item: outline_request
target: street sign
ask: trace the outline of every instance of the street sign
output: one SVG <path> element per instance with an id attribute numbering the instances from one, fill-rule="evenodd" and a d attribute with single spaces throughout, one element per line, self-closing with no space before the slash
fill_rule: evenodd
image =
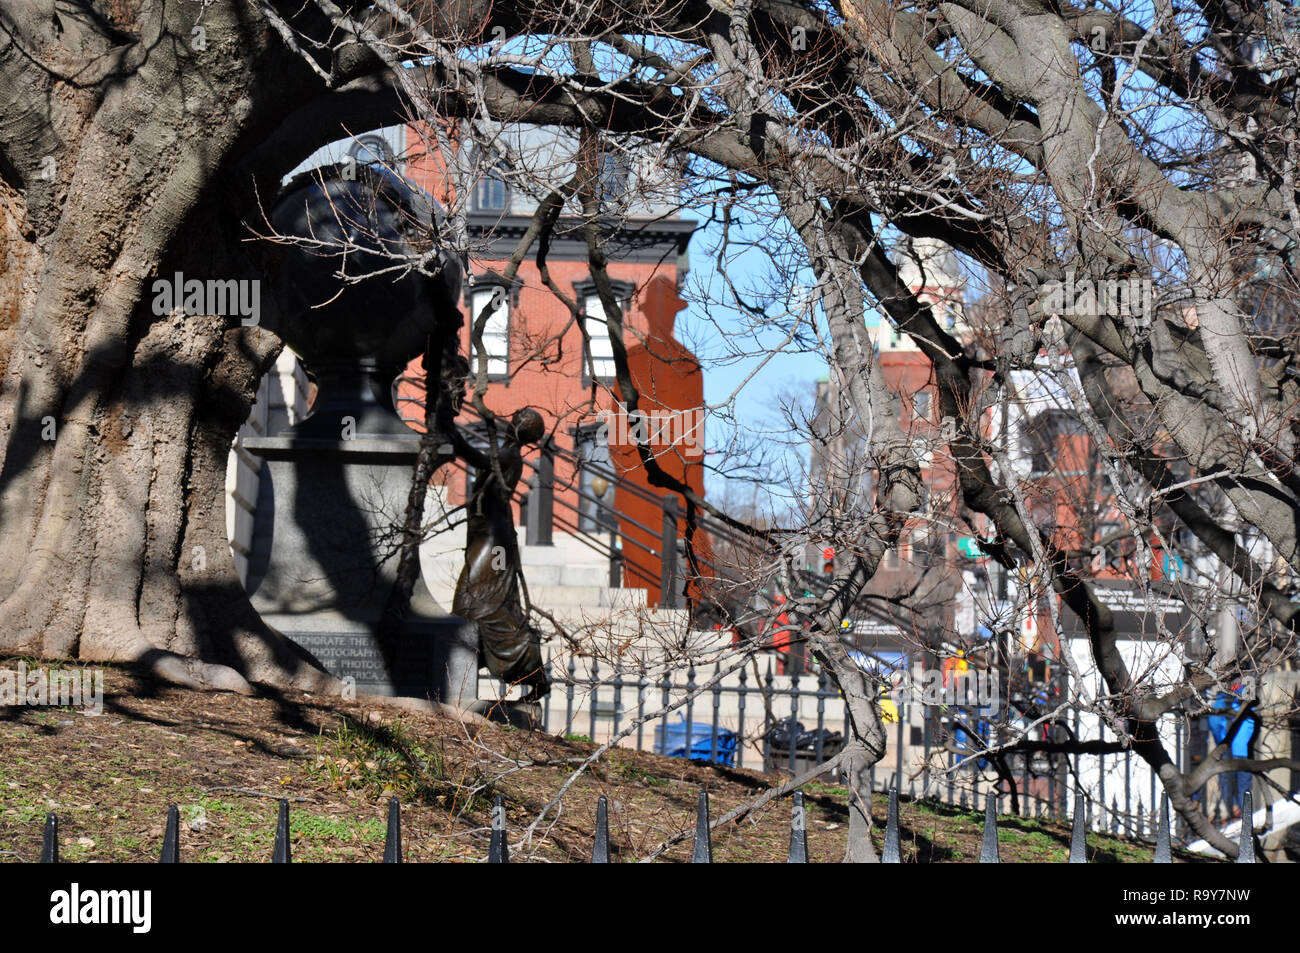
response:
<path id="1" fill-rule="evenodd" d="M 976 559 L 984 558 L 985 554 L 979 547 L 979 541 L 973 537 L 957 537 L 957 547 L 960 553 L 967 558 Z"/>
<path id="2" fill-rule="evenodd" d="M 1171 581 L 1179 579 L 1185 574 L 1186 568 L 1183 559 L 1175 553 L 1166 552 L 1163 559 L 1163 574 L 1166 579 Z"/>
<path id="3" fill-rule="evenodd" d="M 1100 601 L 1112 611 L 1114 632 L 1119 639 L 1130 640 L 1154 639 L 1167 632 L 1177 635 L 1185 631 L 1192 619 L 1186 603 L 1172 596 L 1170 587 L 1166 586 L 1149 590 L 1140 588 L 1130 580 L 1092 580 L 1093 589 Z M 1071 612 L 1062 612 L 1061 617 L 1062 634 L 1069 638 L 1085 637 L 1087 633 L 1082 622 Z"/>

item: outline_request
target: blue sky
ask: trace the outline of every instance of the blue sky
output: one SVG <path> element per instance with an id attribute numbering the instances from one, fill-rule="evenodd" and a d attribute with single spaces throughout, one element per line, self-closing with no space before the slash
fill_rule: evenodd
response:
<path id="1" fill-rule="evenodd" d="M 768 236 L 763 251 L 753 247 L 731 249 L 724 266 L 731 283 L 754 302 L 768 305 L 774 321 L 770 326 L 756 328 L 753 317 L 730 303 L 732 299 L 715 255 L 724 230 L 720 222 L 708 222 L 705 208 L 694 215 L 702 224 L 690 245 L 690 270 L 684 294 L 690 305 L 678 320 L 678 337 L 695 351 L 704 368 L 705 401 L 711 405 L 722 402 L 752 374 L 735 399 L 735 418 L 747 438 L 762 442 L 770 452 L 780 447 L 781 440 L 789 440 L 790 431 L 779 410 L 783 393 L 802 392 L 810 402 L 818 379 L 828 374 L 825 359 L 815 348 L 815 341 L 784 343 L 791 320 L 783 315 L 788 305 L 776 301 L 768 287 L 774 272 L 767 254 L 774 246 L 766 222 L 761 230 Z M 725 412 L 711 415 L 706 426 L 708 445 L 714 451 L 725 445 L 734 427 Z M 720 498 L 728 477 L 712 471 L 707 478 L 706 493 Z M 737 233 L 749 242 L 756 240 L 757 228 L 733 225 L 733 242 Z M 723 460 L 716 452 L 707 459 L 716 466 Z M 801 277 L 809 284 L 812 278 L 806 273 Z M 793 459 L 786 464 L 799 467 Z M 801 447 L 799 457 L 807 459 Z M 751 483 L 745 483 L 747 497 Z"/>

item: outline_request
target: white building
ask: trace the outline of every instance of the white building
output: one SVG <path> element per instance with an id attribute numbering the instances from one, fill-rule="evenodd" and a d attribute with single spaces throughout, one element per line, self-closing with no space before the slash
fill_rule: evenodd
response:
<path id="1" fill-rule="evenodd" d="M 964 303 L 967 282 L 956 253 L 941 240 L 929 238 L 908 239 L 896 247 L 891 256 L 898 268 L 900 280 L 922 301 L 928 305 L 940 327 L 958 337 L 965 330 Z M 914 350 L 919 349 L 910 337 L 894 327 L 883 315 L 869 328 L 869 333 L 879 352 Z"/>

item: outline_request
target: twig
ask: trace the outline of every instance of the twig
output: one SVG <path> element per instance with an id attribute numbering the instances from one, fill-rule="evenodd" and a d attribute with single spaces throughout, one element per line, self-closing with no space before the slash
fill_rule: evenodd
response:
<path id="1" fill-rule="evenodd" d="M 286 800 L 296 802 L 311 802 L 310 798 L 271 793 L 235 787 L 218 786 L 205 789 L 204 793 L 225 792 L 254 797 L 272 798 L 278 800 Z"/>

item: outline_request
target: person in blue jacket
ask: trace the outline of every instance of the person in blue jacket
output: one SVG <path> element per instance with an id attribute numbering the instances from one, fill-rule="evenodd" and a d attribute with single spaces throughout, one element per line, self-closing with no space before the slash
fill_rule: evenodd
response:
<path id="1" fill-rule="evenodd" d="M 1241 682 L 1237 681 L 1231 687 L 1231 692 L 1221 692 L 1214 702 L 1215 713 L 1208 716 L 1209 728 L 1217 746 L 1227 740 L 1229 730 L 1241 707 Z M 1246 771 L 1228 771 L 1219 774 L 1219 784 L 1223 799 L 1233 818 L 1241 818 L 1244 795 L 1251 790 L 1251 773 Z M 1257 719 L 1253 712 L 1241 719 L 1229 743 L 1228 756 L 1234 758 L 1251 758 L 1250 746 L 1254 737 Z"/>

